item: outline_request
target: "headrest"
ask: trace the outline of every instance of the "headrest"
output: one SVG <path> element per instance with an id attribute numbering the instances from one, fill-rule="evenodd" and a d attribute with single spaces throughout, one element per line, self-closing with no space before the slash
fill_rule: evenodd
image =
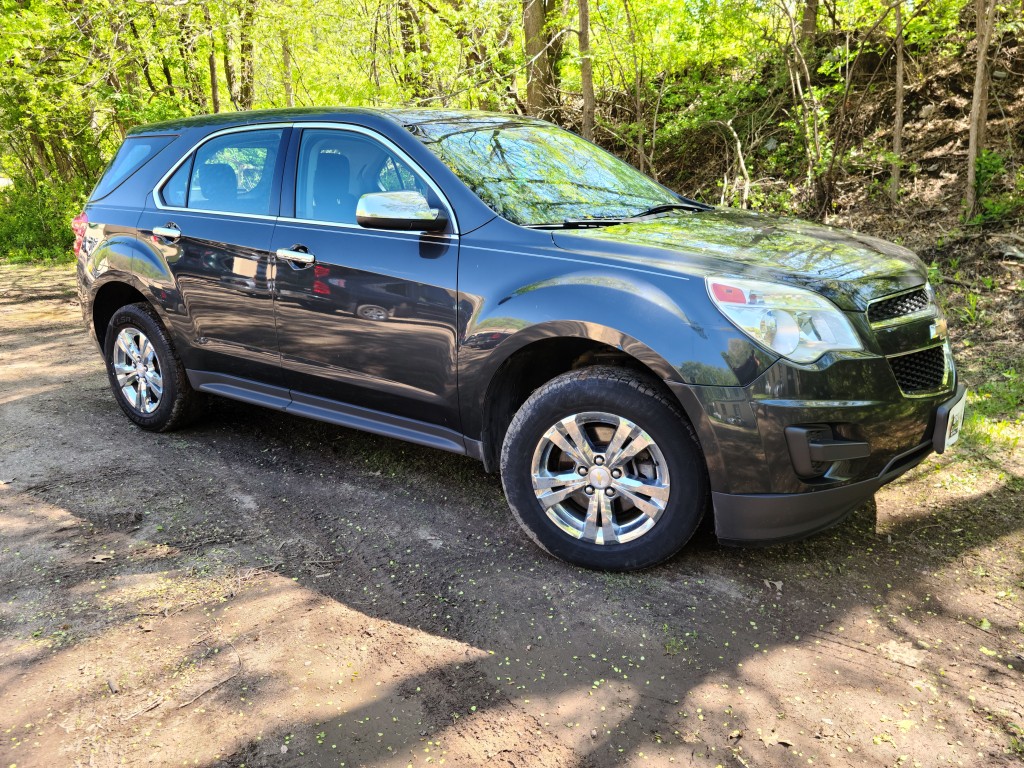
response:
<path id="1" fill-rule="evenodd" d="M 342 195 L 348 194 L 349 184 L 350 165 L 347 156 L 331 152 L 321 152 L 318 157 L 313 183 L 315 201 L 321 204 L 329 199 L 336 200 Z"/>
<path id="2" fill-rule="evenodd" d="M 233 200 L 237 198 L 238 182 L 234 169 L 227 163 L 208 163 L 200 166 L 198 177 L 198 184 L 204 198 L 209 201 L 216 201 Z"/>

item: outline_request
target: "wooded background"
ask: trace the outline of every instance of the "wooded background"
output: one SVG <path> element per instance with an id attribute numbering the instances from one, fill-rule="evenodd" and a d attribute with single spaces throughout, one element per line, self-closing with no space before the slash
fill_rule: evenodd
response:
<path id="1" fill-rule="evenodd" d="M 190 114 L 307 105 L 406 105 L 481 109 L 538 115 L 593 139 L 679 192 L 708 201 L 823 218 L 852 205 L 899 206 L 918 198 L 953 213 L 966 226 L 1017 226 L 1024 203 L 1024 114 L 1024 52 L 1017 42 L 1024 28 L 1023 0 L 398 0 L 0 0 L 0 172 L 15 182 L 0 191 L 0 259 L 62 258 L 68 251 L 69 222 L 131 126 Z"/>

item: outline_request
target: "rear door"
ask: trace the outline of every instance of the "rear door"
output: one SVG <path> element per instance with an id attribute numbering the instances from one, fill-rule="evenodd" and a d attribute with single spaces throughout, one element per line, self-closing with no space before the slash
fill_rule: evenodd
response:
<path id="1" fill-rule="evenodd" d="M 299 137 L 294 176 L 287 177 L 281 216 L 274 235 L 272 248 L 309 253 L 309 264 L 279 259 L 276 284 L 278 333 L 285 377 L 296 403 L 331 409 L 330 400 L 459 430 L 455 369 L 457 332 L 461 317 L 457 294 L 458 237 L 453 230 L 438 234 L 368 229 L 356 224 L 355 211 L 359 196 L 370 192 L 417 190 L 434 206 L 448 207 L 436 188 L 398 147 L 364 128 L 305 127 Z"/>
<path id="2" fill-rule="evenodd" d="M 211 136 L 181 162 L 155 194 L 156 207 L 148 207 L 139 222 L 140 236 L 149 237 L 162 253 L 173 274 L 189 324 L 191 352 L 187 367 L 207 374 L 228 375 L 280 385 L 281 375 L 271 288 L 274 266 L 270 248 L 280 199 L 280 173 L 290 128 L 261 126 L 233 129 Z"/>

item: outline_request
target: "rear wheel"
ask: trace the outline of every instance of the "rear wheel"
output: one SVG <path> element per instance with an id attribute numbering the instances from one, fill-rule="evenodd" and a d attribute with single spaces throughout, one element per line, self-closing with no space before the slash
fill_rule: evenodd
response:
<path id="1" fill-rule="evenodd" d="M 375 305 L 362 305 L 357 308 L 356 313 L 360 318 L 376 321 L 385 321 L 389 319 L 390 313 L 385 308 Z"/>
<path id="2" fill-rule="evenodd" d="M 529 536 L 553 556 L 586 567 L 614 570 L 630 570 L 652 565 L 674 555 L 693 535 L 708 503 L 708 482 L 703 456 L 692 427 L 675 406 L 645 379 L 625 369 L 598 367 L 564 373 L 533 393 L 513 419 L 503 444 L 501 468 L 503 484 L 513 513 Z"/>
<path id="3" fill-rule="evenodd" d="M 111 319 L 106 332 L 104 348 L 108 377 L 116 400 L 129 419 L 142 428 L 153 431 L 169 431 L 185 425 L 201 412 L 201 395 L 192 389 L 183 366 L 166 332 L 149 306 L 140 303 L 125 306 L 118 310 Z"/>

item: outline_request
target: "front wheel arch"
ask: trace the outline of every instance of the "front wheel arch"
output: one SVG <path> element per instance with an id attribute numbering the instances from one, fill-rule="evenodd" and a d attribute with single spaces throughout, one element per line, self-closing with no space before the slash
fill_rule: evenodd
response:
<path id="1" fill-rule="evenodd" d="M 638 373 L 670 400 L 675 398 L 663 381 L 671 376 L 671 367 L 648 348 L 630 338 L 606 328 L 576 329 L 580 331 L 590 330 L 592 335 L 564 335 L 567 328 L 547 329 L 535 327 L 516 335 L 498 348 L 503 354 L 491 358 L 486 386 L 481 391 L 475 413 L 479 414 L 479 432 L 482 445 L 482 456 L 486 472 L 496 472 L 505 433 L 516 412 L 534 391 L 559 375 L 593 365 L 610 365 Z M 517 342 L 510 353 L 507 349 L 506 343 Z"/>

